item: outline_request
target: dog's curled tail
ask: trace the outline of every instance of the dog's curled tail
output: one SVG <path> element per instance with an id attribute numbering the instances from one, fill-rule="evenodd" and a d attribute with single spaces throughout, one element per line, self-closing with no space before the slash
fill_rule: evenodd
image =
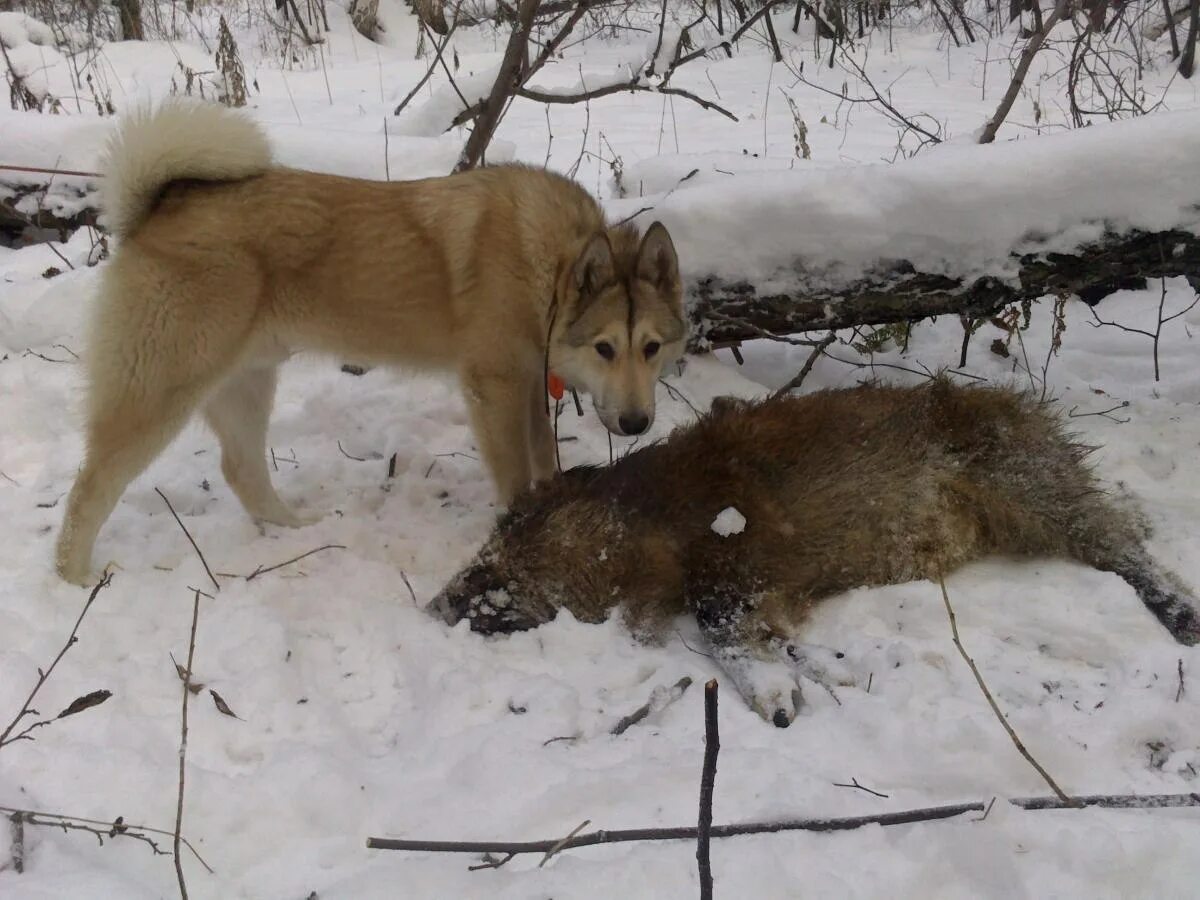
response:
<path id="1" fill-rule="evenodd" d="M 163 189 L 173 180 L 190 179 L 209 181 L 235 180 L 261 174 L 272 164 L 270 147 L 262 130 L 245 115 L 212 103 L 173 97 L 152 110 L 142 109 L 127 116 L 108 143 L 103 167 L 102 204 L 107 216 L 109 230 L 122 237 L 132 234 L 154 207 Z"/>

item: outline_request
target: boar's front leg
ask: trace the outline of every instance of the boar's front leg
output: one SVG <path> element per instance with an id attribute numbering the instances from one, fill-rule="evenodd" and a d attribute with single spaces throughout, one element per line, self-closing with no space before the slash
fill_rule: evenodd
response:
<path id="1" fill-rule="evenodd" d="M 766 720 L 781 728 L 790 725 L 803 703 L 801 689 L 787 660 L 787 642 L 775 633 L 761 611 L 767 596 L 753 578 L 746 576 L 741 566 L 723 566 L 719 555 L 694 558 L 686 577 L 685 596 L 716 661 L 751 708 Z"/>

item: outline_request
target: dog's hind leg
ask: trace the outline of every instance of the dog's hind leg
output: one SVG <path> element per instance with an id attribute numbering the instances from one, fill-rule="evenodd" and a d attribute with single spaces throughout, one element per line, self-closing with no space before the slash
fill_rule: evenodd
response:
<path id="1" fill-rule="evenodd" d="M 56 563 L 59 574 L 70 583 L 83 584 L 89 581 L 92 550 L 99 531 L 130 482 L 146 468 L 183 428 L 200 397 L 200 386 L 177 386 L 172 390 L 151 378 L 139 385 L 109 385 L 107 390 L 94 388 L 86 436 L 87 449 L 83 465 L 70 492 L 56 550 Z"/>
<path id="2" fill-rule="evenodd" d="M 241 355 L 256 313 L 258 285 L 252 268 L 234 265 L 172 266 L 126 246 L 105 272 L 85 359 L 88 381 L 85 459 L 68 499 L 56 550 L 56 566 L 62 578 L 80 585 L 89 579 L 92 550 L 97 534 L 126 488 L 176 436 L 208 394 Z"/>
<path id="3" fill-rule="evenodd" d="M 205 418 L 219 439 L 222 452 L 222 473 L 251 518 L 289 527 L 298 527 L 318 521 L 320 515 L 303 515 L 291 509 L 277 494 L 271 480 L 266 462 L 266 436 L 276 387 L 277 373 L 275 367 L 261 367 L 241 370 L 222 385 L 205 405 Z"/>

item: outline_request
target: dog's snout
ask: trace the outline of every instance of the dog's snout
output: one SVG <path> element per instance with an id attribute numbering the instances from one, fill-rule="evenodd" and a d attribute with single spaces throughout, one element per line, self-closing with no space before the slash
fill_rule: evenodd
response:
<path id="1" fill-rule="evenodd" d="M 630 436 L 643 434 L 649 426 L 650 422 L 649 417 L 643 413 L 633 413 L 619 415 L 618 423 L 623 433 Z"/>

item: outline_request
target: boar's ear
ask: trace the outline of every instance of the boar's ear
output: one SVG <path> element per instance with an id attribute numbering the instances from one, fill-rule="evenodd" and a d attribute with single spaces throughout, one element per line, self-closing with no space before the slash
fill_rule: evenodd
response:
<path id="1" fill-rule="evenodd" d="M 597 232 L 586 244 L 575 261 L 572 272 L 574 285 L 584 303 L 615 279 L 615 267 L 611 245 L 605 232 Z"/>
<path id="2" fill-rule="evenodd" d="M 665 226 L 657 220 L 647 230 L 640 244 L 637 260 L 637 273 L 638 277 L 655 285 L 660 291 L 670 294 L 678 290 L 680 275 L 677 254 L 671 238 Z"/>

